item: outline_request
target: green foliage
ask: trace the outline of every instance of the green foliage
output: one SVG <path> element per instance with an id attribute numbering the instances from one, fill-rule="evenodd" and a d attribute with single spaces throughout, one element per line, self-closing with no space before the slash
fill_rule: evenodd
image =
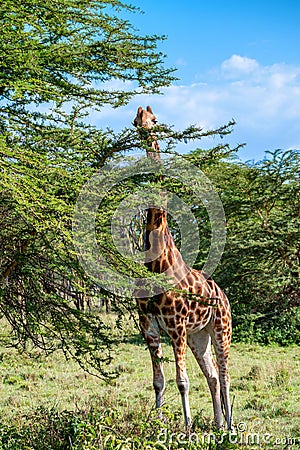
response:
<path id="1" fill-rule="evenodd" d="M 68 411 L 59 412 L 54 409 L 48 410 L 41 408 L 25 418 L 24 425 L 20 427 L 16 426 L 8 426 L 0 423 L 0 450 L 67 450 L 71 448 L 75 450 L 96 450 L 101 449 L 110 450 L 173 449 L 184 449 L 191 450 L 202 449 L 213 450 L 222 448 L 224 450 L 242 448 L 233 443 L 239 436 L 230 436 L 223 432 L 212 429 L 209 431 L 201 417 L 196 417 L 193 432 L 189 435 L 182 431 L 173 413 L 164 410 L 164 423 L 152 416 L 145 420 L 140 417 L 122 417 L 117 409 L 98 407 L 94 409 L 74 412 Z"/>
<path id="2" fill-rule="evenodd" d="M 247 343 L 256 342 L 263 344 L 271 344 L 276 343 L 284 346 L 293 344 L 300 345 L 300 340 L 299 333 L 300 327 L 300 310 L 299 306 L 291 306 L 290 309 L 282 311 L 275 311 L 267 315 L 261 315 L 257 313 L 251 313 L 248 315 L 239 314 L 235 320 L 236 325 L 234 331 L 234 340 Z M 264 301 L 262 303 L 262 308 L 268 308 Z M 236 308 L 237 314 L 239 313 L 238 307 Z"/>
<path id="3" fill-rule="evenodd" d="M 74 101 L 80 103 L 84 100 L 98 106 L 108 103 L 117 106 L 128 101 L 139 86 L 146 92 L 155 92 L 173 80 L 169 70 L 162 67 L 163 55 L 157 51 L 157 42 L 163 38 L 156 36 L 139 36 L 132 28 L 130 22 L 121 18 L 120 11 L 138 11 L 138 9 L 118 1 L 99 1 L 83 0 L 79 2 L 71 0 L 28 0 L 24 2 L 17 2 L 13 0 L 4 0 L 1 4 L 0 12 L 2 35 L 0 47 L 1 61 L 0 93 L 7 99 L 11 100 L 14 105 L 18 102 L 20 113 L 24 104 L 54 101 Z M 135 89 L 130 91 L 113 89 L 109 90 L 103 86 L 96 86 L 95 82 L 106 82 L 113 79 L 136 82 Z"/>
<path id="4" fill-rule="evenodd" d="M 153 449 L 170 450 L 233 450 L 251 448 L 258 448 L 259 443 L 264 442 L 289 443 L 295 447 L 299 442 L 298 437 L 288 438 L 276 438 L 269 433 L 245 432 L 238 431 L 229 433 L 211 428 L 208 422 L 200 414 L 196 415 L 191 432 L 187 434 L 182 430 L 174 414 L 164 409 L 164 422 L 152 416 L 146 420 L 140 417 L 128 417 L 120 415 L 120 410 L 96 406 L 96 408 L 74 412 L 65 410 L 61 412 L 41 408 L 27 417 L 21 426 L 16 426 L 0 424 L 0 450 L 67 450 L 71 448 L 77 450 L 97 450 L 101 449 L 110 450 L 149 450 Z M 245 405 L 245 409 L 263 411 L 267 405 L 254 398 Z M 274 417 L 280 417 L 284 412 L 283 408 L 279 408 L 278 412 L 274 411 Z"/>
<path id="5" fill-rule="evenodd" d="M 110 328 L 97 317 L 78 310 L 78 305 L 94 296 L 94 286 L 84 273 L 77 260 L 72 238 L 71 227 L 74 205 L 83 184 L 114 155 L 137 145 L 137 134 L 125 131 L 116 136 L 110 131 L 105 132 L 89 125 L 86 119 L 88 112 L 108 104 L 116 107 L 124 104 L 138 92 L 156 92 L 173 81 L 172 70 L 163 68 L 164 57 L 156 48 L 162 37 L 139 35 L 127 20 L 121 19 L 122 12 L 138 12 L 138 10 L 119 1 L 30 0 L 23 2 L 4 0 L 0 6 L 1 39 L 0 112 L 0 315 L 4 315 L 13 330 L 9 344 L 26 347 L 28 341 L 50 353 L 59 347 L 68 355 L 73 356 L 85 368 L 94 368 L 98 375 L 109 376 L 110 348 L 115 341 L 110 337 Z M 110 81 L 125 82 L 122 88 L 109 88 L 106 83 Z"/>
<path id="6" fill-rule="evenodd" d="M 300 344 L 300 317 L 299 313 L 300 299 L 300 201 L 299 178 L 300 152 L 296 150 L 284 151 L 277 150 L 272 153 L 268 152 L 264 160 L 255 164 L 236 161 L 208 160 L 204 153 L 198 152 L 200 166 L 213 182 L 220 195 L 225 211 L 227 223 L 227 243 L 223 257 L 214 276 L 227 293 L 233 309 L 234 339 L 249 342 L 257 341 L 266 344 L 275 342 L 285 345 L 293 343 Z M 210 234 L 203 226 L 200 231 L 203 237 L 202 244 L 204 248 L 209 247 Z M 197 151 L 191 157 L 196 158 Z"/>
<path id="7" fill-rule="evenodd" d="M 87 115 L 93 110 L 99 110 L 106 105 L 117 107 L 125 104 L 137 93 L 154 93 L 173 82 L 173 69 L 163 68 L 164 56 L 156 48 L 163 37 L 140 35 L 122 15 L 140 11 L 119 1 L 70 0 L 54 1 L 29 0 L 25 2 L 5 0 L 0 5 L 1 36 L 0 121 L 0 314 L 6 318 L 12 329 L 11 339 L 4 338 L 7 343 L 29 349 L 28 341 L 49 353 L 60 347 L 67 356 L 72 356 L 86 369 L 93 370 L 100 376 L 111 376 L 109 365 L 111 348 L 117 341 L 111 338 L 111 325 L 104 324 L 97 315 L 83 313 L 78 307 L 100 293 L 103 297 L 112 295 L 99 288 L 84 272 L 77 259 L 71 230 L 75 203 L 83 185 L 113 158 L 121 160 L 125 151 L 143 147 L 138 131 L 128 128 L 117 134 L 110 130 L 104 131 L 89 125 Z M 116 272 L 127 274 L 133 269 L 121 255 L 110 240 L 108 223 L 118 202 L 129 192 L 132 184 L 138 185 L 142 180 L 136 179 L 110 193 L 104 202 L 103 221 L 98 216 L 98 245 Z M 164 138 L 166 152 L 172 149 L 178 140 L 198 138 L 215 133 L 191 127 L 179 133 L 165 127 L 158 127 L 156 136 Z M 132 300 L 118 301 L 120 315 L 127 309 L 132 309 Z M 231 123 L 215 132 L 225 134 L 230 131 Z M 137 275 L 146 268 L 136 266 Z"/>
<path id="8" fill-rule="evenodd" d="M 77 306 L 95 296 L 97 286 L 84 272 L 77 259 L 71 229 L 75 203 L 84 183 L 113 159 L 121 161 L 125 152 L 137 148 L 145 149 L 148 140 L 141 142 L 139 131 L 128 128 L 117 134 L 111 130 L 103 131 L 88 124 L 87 114 L 106 105 L 117 107 L 126 103 L 137 93 L 154 93 L 174 80 L 171 70 L 163 67 L 164 56 L 156 48 L 163 38 L 156 36 L 140 36 L 121 15 L 139 10 L 118 1 L 30 0 L 23 2 L 4 0 L 0 6 L 0 19 L 2 23 L 0 92 L 0 312 L 11 325 L 12 333 L 8 343 L 28 349 L 28 341 L 49 353 L 59 348 L 76 359 L 84 368 L 95 371 L 99 376 L 113 376 L 110 369 L 111 349 L 118 340 L 112 338 L 111 328 L 94 314 L 84 314 Z M 236 339 L 286 344 L 299 342 L 299 314 L 295 312 L 299 302 L 299 152 L 278 152 L 259 164 L 238 164 L 228 159 L 233 151 L 225 144 L 208 151 L 196 151 L 187 157 L 212 179 L 220 194 L 228 222 L 228 239 L 225 253 L 216 276 L 221 286 L 226 288 L 232 304 Z M 111 191 L 104 201 L 96 222 L 98 245 L 114 270 L 123 274 L 145 275 L 145 268 L 122 257 L 112 241 L 110 234 L 110 221 L 118 203 L 140 186 L 151 185 L 154 179 L 136 176 Z M 179 132 L 165 126 L 157 126 L 155 132 L 163 152 L 171 152 L 178 141 L 230 134 L 234 121 L 216 130 L 206 131 L 192 126 Z M 163 184 L 189 201 L 198 218 L 202 239 L 198 263 L 200 268 L 209 248 L 211 232 L 206 212 L 190 194 L 189 187 L 170 179 Z M 119 299 L 113 306 L 122 315 L 125 309 L 133 310 L 133 300 Z M 98 289 L 97 295 L 112 296 L 106 292 Z M 125 81 L 122 89 L 111 87 Z M 175 225 L 175 238 L 181 239 Z"/>
<path id="9" fill-rule="evenodd" d="M 74 447 L 88 450 L 93 448 L 106 449 L 105 442 L 113 448 L 118 445 L 130 448 L 165 448 L 158 445 L 158 440 L 169 449 L 176 448 L 205 449 L 214 448 L 213 435 L 217 441 L 223 437 L 214 430 L 210 392 L 205 379 L 193 355 L 189 351 L 187 357 L 187 368 L 190 381 L 190 398 L 194 424 L 190 441 L 186 440 L 179 392 L 175 383 L 173 350 L 170 344 L 163 342 L 164 366 L 166 381 L 166 403 L 163 409 L 164 422 L 159 421 L 154 406 L 154 395 L 152 387 L 152 372 L 148 351 L 133 326 L 126 317 L 123 333 L 128 337 L 127 342 L 119 345 L 112 366 L 118 369 L 120 377 L 107 384 L 86 373 L 72 360 L 66 361 L 59 352 L 47 357 L 37 352 L 35 360 L 12 349 L 1 348 L 0 359 L 1 374 L 0 381 L 0 393 L 2 401 L 0 407 L 0 441 L 5 449 L 9 448 L 20 449 L 28 447 L 40 450 L 44 448 L 57 448 L 70 449 L 70 438 Z M 266 435 L 272 435 L 271 443 L 282 442 L 286 436 L 291 441 L 299 436 L 299 376 L 300 364 L 296 345 L 285 348 L 274 345 L 268 346 L 233 344 L 230 356 L 231 394 L 235 398 L 233 412 L 235 427 L 243 423 L 247 429 L 231 439 L 233 445 L 237 438 L 245 444 L 248 434 L 259 433 L 262 445 Z M 207 443 L 211 433 L 211 448 Z M 108 323 L 112 319 L 104 315 Z M 199 447 L 195 446 L 198 438 Z"/>

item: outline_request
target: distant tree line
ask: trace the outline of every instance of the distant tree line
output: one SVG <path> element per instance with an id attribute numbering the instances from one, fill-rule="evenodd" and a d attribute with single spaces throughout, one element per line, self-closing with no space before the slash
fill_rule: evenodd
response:
<path id="1" fill-rule="evenodd" d="M 266 158 L 259 162 L 242 163 L 236 160 L 215 160 L 207 162 L 207 158 L 203 159 L 202 169 L 209 177 L 218 191 L 226 213 L 227 233 L 227 240 L 224 254 L 215 274 L 221 286 L 225 288 L 233 308 L 234 339 L 250 342 L 255 341 L 266 343 L 277 342 L 281 344 L 300 343 L 300 162 L 300 150 L 281 151 L 276 149 L 274 152 L 266 152 Z M 209 230 L 199 230 L 202 237 L 202 256 L 208 250 L 210 237 Z M 190 155 L 195 162 L 203 153 L 199 150 Z"/>

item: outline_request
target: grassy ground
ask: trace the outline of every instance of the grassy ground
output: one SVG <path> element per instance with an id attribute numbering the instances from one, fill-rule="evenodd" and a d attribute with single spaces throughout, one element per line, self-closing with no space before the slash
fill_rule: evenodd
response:
<path id="1" fill-rule="evenodd" d="M 131 326 L 128 330 L 129 343 L 120 345 L 116 352 L 114 365 L 122 372 L 119 378 L 109 385 L 85 373 L 73 361 L 67 361 L 58 353 L 46 358 L 40 356 L 33 360 L 11 349 L 0 348 L 0 411 L 2 425 L 19 424 L 27 420 L 25 416 L 40 408 L 50 411 L 88 411 L 95 405 L 95 409 L 101 407 L 113 410 L 122 420 L 124 433 L 134 434 L 134 417 L 146 423 L 153 409 L 152 372 L 148 353 L 143 342 Z M 230 358 L 231 390 L 234 401 L 234 421 L 239 433 L 239 443 L 245 443 L 247 436 L 256 433 L 260 439 L 260 445 L 255 448 L 299 448 L 294 439 L 299 438 L 300 430 L 300 363 L 298 347 L 281 348 L 276 346 L 264 347 L 255 345 L 233 344 Z M 206 382 L 190 351 L 187 357 L 188 370 L 190 381 L 190 399 L 192 411 L 199 430 L 211 429 L 212 409 L 210 396 Z M 183 423 L 181 412 L 180 398 L 175 383 L 175 372 L 171 347 L 167 342 L 164 347 L 166 357 L 169 362 L 165 363 L 166 389 L 166 414 L 183 429 Z M 174 443 L 164 448 L 177 448 Z"/>

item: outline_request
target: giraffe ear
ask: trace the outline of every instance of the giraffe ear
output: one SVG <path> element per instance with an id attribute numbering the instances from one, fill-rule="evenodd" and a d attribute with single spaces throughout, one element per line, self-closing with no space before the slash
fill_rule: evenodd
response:
<path id="1" fill-rule="evenodd" d="M 148 105 L 147 108 L 146 108 L 149 113 L 153 114 L 152 108 Z"/>
<path id="2" fill-rule="evenodd" d="M 143 110 L 141 106 L 140 106 L 137 111 L 137 115 L 135 119 L 134 120 L 133 125 L 135 126 L 139 125 L 138 124 L 137 118 L 140 116 L 141 116 Z"/>

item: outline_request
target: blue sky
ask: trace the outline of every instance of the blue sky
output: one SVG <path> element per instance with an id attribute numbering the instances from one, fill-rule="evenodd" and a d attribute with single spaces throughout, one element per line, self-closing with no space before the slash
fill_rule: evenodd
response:
<path id="1" fill-rule="evenodd" d="M 182 129 L 193 123 L 208 129 L 223 125 L 233 118 L 237 122 L 232 135 L 224 139 L 233 146 L 239 143 L 247 143 L 246 147 L 240 151 L 241 159 L 261 160 L 266 150 L 300 148 L 300 0 L 272 1 L 263 0 L 223 1 L 219 0 L 165 1 L 136 0 L 131 3 L 140 7 L 145 14 L 130 14 L 130 21 L 139 29 L 141 34 L 162 34 L 167 36 L 167 40 L 162 43 L 158 49 L 167 54 L 166 65 L 176 67 L 179 80 L 171 87 L 165 89 L 163 96 L 146 96 L 133 99 L 126 107 L 115 110 L 105 109 L 97 117 L 97 125 L 121 128 L 129 125 L 132 120 L 139 105 L 145 106 L 150 103 L 160 123 L 174 124 L 177 129 Z M 196 147 L 213 147 L 218 141 L 208 141 L 197 144 L 179 144 L 178 151 L 183 152 Z"/>

